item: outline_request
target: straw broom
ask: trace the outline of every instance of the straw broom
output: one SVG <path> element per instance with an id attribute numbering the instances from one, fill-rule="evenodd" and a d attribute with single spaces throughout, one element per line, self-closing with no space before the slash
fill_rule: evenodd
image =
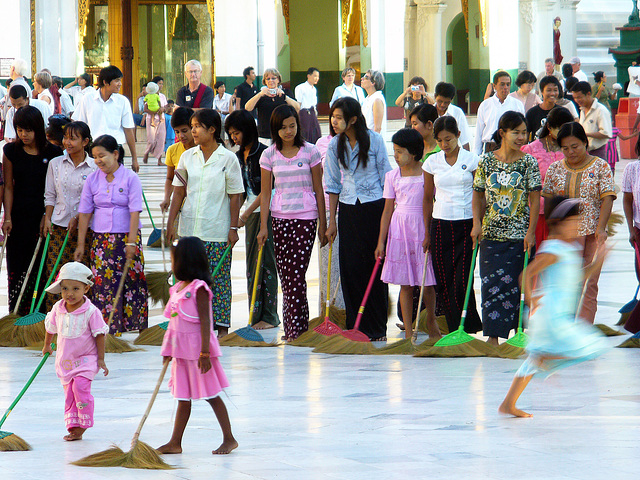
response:
<path id="1" fill-rule="evenodd" d="M 427 250 L 425 254 L 422 279 L 418 303 L 418 312 L 416 315 L 415 323 L 411 338 L 407 338 L 391 344 L 380 349 L 375 353 L 383 355 L 411 355 L 418 351 L 419 347 L 417 343 L 418 327 L 420 313 L 420 309 L 422 305 L 424 290 L 424 285 L 426 281 L 426 275 L 428 267 L 428 257 L 429 251 Z M 423 347 L 435 345 L 436 339 L 429 339 L 423 342 L 427 344 L 421 347 Z M 404 318 L 405 313 L 402 312 Z"/>
<path id="2" fill-rule="evenodd" d="M 10 432 L 4 431 L 0 431 L 0 451 L 26 451 L 31 450 L 31 446 L 28 443 L 18 436 Z M 44 365 L 50 354 L 48 351 L 43 357 L 33 373 L 18 395 L 9 407 L 0 421 L 0 427 L 2 426 L 13 409 L 26 392 Z M 52 349 L 56 347 L 52 344 Z"/>
<path id="3" fill-rule="evenodd" d="M 319 353 L 350 354 L 367 355 L 376 353 L 377 349 L 366 335 L 358 330 L 364 313 L 366 304 L 375 280 L 376 275 L 382 261 L 382 257 L 378 257 L 369 280 L 355 321 L 354 328 L 349 330 L 344 331 L 339 335 L 333 335 L 316 347 L 313 351 Z"/>
<path id="4" fill-rule="evenodd" d="M 487 356 L 499 356 L 495 347 L 487 343 L 477 339 L 464 331 L 464 323 L 466 318 L 468 305 L 471 293 L 476 259 L 479 246 L 477 242 L 473 251 L 471 264 L 461 319 L 459 327 L 456 331 L 450 333 L 436 342 L 434 346 L 422 351 L 415 353 L 414 356 L 421 357 L 464 357 Z"/>
<path id="5" fill-rule="evenodd" d="M 161 469 L 166 470 L 174 468 L 163 461 L 158 452 L 147 444 L 139 440 L 140 433 L 155 401 L 170 361 L 167 358 L 164 362 L 159 378 L 146 410 L 133 437 L 130 450 L 125 453 L 120 448 L 115 445 L 109 449 L 83 458 L 71 463 L 74 465 L 88 467 L 121 467 L 139 469 Z"/>
<path id="6" fill-rule="evenodd" d="M 271 343 L 267 343 L 259 332 L 251 327 L 253 320 L 257 295 L 257 288 L 260 276 L 260 272 L 262 264 L 263 246 L 261 246 L 259 250 L 255 277 L 252 292 L 249 318 L 247 326 L 239 329 L 218 339 L 221 346 L 246 347 L 269 347 L 279 345 L 275 342 Z M 229 245 L 214 271 L 214 275 L 217 273 L 223 262 L 226 255 L 230 249 Z"/>
<path id="7" fill-rule="evenodd" d="M 138 350 L 130 345 L 128 342 L 109 333 L 105 336 L 105 353 L 124 353 Z M 107 324 L 109 326 L 111 326 L 118 303 L 121 297 L 129 268 L 130 262 L 126 260 L 123 272 L 119 284 L 118 289 L 113 301 L 112 308 Z"/>
<path id="8" fill-rule="evenodd" d="M 154 301 L 158 301 L 151 292 L 154 288 L 156 291 L 156 295 L 160 295 L 160 300 L 165 306 L 168 301 L 170 294 L 168 280 L 172 272 L 167 272 L 166 264 L 165 245 L 165 235 L 161 235 L 161 243 L 163 267 L 163 272 L 153 272 L 147 275 L 147 282 L 150 296 Z M 168 320 L 157 325 L 146 329 L 139 333 L 138 337 L 133 341 L 134 345 L 146 345 L 161 346 L 163 341 L 164 335 L 168 326 Z M 162 230 L 165 231 L 165 213 L 163 209 L 162 214 Z M 158 276 L 158 279 L 149 278 L 153 275 Z"/>
<path id="9" fill-rule="evenodd" d="M 618 344 L 617 348 L 640 348 L 640 332 L 639 332 L 630 337 L 623 342 L 619 345 Z"/>
<path id="10" fill-rule="evenodd" d="M 156 302 L 161 302 L 164 306 L 168 301 L 170 296 L 169 287 L 169 279 L 171 275 L 171 271 L 167 271 L 166 265 L 165 242 L 165 236 L 164 233 L 160 236 L 161 249 L 162 251 L 163 271 L 159 272 L 152 272 L 147 275 L 147 281 L 149 296 Z M 163 209 L 162 214 L 162 232 L 166 232 L 165 231 L 166 213 Z"/>

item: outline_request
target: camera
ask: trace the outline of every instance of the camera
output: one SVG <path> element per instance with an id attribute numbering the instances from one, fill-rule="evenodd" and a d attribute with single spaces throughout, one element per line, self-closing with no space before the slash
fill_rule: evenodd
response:
<path id="1" fill-rule="evenodd" d="M 419 91 L 420 87 L 416 85 L 412 85 L 411 87 L 411 91 Z"/>
<path id="2" fill-rule="evenodd" d="M 277 95 L 278 91 L 278 89 L 276 88 L 271 88 L 273 89 L 268 89 L 267 92 L 271 95 Z"/>

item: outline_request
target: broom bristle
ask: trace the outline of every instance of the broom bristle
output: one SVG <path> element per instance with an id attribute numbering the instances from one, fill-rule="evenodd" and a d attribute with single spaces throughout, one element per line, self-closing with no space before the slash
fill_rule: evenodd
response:
<path id="1" fill-rule="evenodd" d="M 170 286 L 168 282 L 171 275 L 171 272 L 160 271 L 162 272 L 151 272 L 146 275 L 149 297 L 156 302 L 161 302 L 164 306 L 168 302 L 170 295 L 169 290 Z"/>
<path id="2" fill-rule="evenodd" d="M 413 356 L 420 357 L 476 357 L 480 356 L 499 357 L 500 355 L 495 347 L 487 343 L 477 339 L 472 340 L 464 343 L 441 346 L 435 345 L 427 349 L 418 352 Z"/>
<path id="3" fill-rule="evenodd" d="M 108 467 L 121 466 L 125 453 L 118 447 L 114 445 L 110 449 L 87 456 L 71 463 L 72 465 L 88 467 Z"/>
<path id="4" fill-rule="evenodd" d="M 18 347 L 27 347 L 27 346 L 43 342 L 46 334 L 44 323 L 43 321 L 27 325 L 16 326 L 13 335 Z"/>
<path id="5" fill-rule="evenodd" d="M 105 353 L 122 353 L 136 351 L 140 349 L 132 347 L 130 343 L 120 338 L 118 338 L 111 334 L 107 334 L 105 338 Z"/>
<path id="6" fill-rule="evenodd" d="M 625 221 L 623 215 L 617 212 L 612 212 L 609 217 L 607 224 L 607 228 L 608 236 L 613 236 L 617 233 L 616 227 L 620 225 Z"/>
<path id="7" fill-rule="evenodd" d="M 329 308 L 329 320 L 335 324 L 343 330 L 347 330 L 346 321 L 346 310 L 337 308 L 333 304 Z"/>
<path id="8" fill-rule="evenodd" d="M 304 333 L 294 340 L 288 343 L 288 345 L 299 347 L 313 347 L 317 346 L 327 338 L 326 336 L 311 329 Z"/>
<path id="9" fill-rule="evenodd" d="M 384 347 L 377 349 L 376 354 L 383 355 L 412 355 L 417 352 L 425 349 L 434 345 L 438 339 L 436 338 L 429 338 L 419 344 L 413 344 L 411 339 L 404 339 L 393 343 Z"/>
<path id="10" fill-rule="evenodd" d="M 632 336 L 616 347 L 621 348 L 640 348 L 640 338 L 636 338 Z"/>
<path id="11" fill-rule="evenodd" d="M 159 325 L 155 325 L 157 326 L 150 327 L 142 331 L 134 341 L 134 345 L 142 345 L 161 346 L 163 342 L 164 336 L 166 332 L 166 329 L 164 329 Z"/>
<path id="12" fill-rule="evenodd" d="M 595 324 L 594 327 L 598 328 L 604 335 L 609 337 L 612 336 L 619 336 L 624 335 L 624 333 L 614 329 L 611 327 L 607 325 L 603 324 Z"/>
<path id="13" fill-rule="evenodd" d="M 27 451 L 32 450 L 32 447 L 25 441 L 20 437 L 10 432 L 6 432 L 0 431 L 0 451 Z"/>
<path id="14" fill-rule="evenodd" d="M 621 313 L 619 321 L 614 325 L 616 326 L 623 326 L 628 320 L 631 314 L 631 312 L 623 312 L 625 313 Z"/>
<path id="15" fill-rule="evenodd" d="M 324 320 L 324 318 L 319 316 L 309 320 L 308 332 L 312 330 L 321 324 Z"/>
<path id="16" fill-rule="evenodd" d="M 377 349 L 371 342 L 358 342 L 352 341 L 340 335 L 333 335 L 317 346 L 313 351 L 316 353 L 341 354 L 358 355 L 372 355 L 376 353 Z"/>
<path id="17" fill-rule="evenodd" d="M 235 333 L 231 333 L 219 338 L 219 343 L 221 346 L 238 347 L 274 347 L 280 345 L 276 342 L 269 343 L 264 341 L 254 341 L 248 340 L 240 336 Z"/>
<path id="18" fill-rule="evenodd" d="M 157 451 L 144 442 L 138 441 L 129 452 L 124 455 L 123 462 L 121 466 L 126 468 L 141 469 L 158 469 L 167 470 L 175 468 L 168 464 L 162 459 Z"/>
<path id="19" fill-rule="evenodd" d="M 428 333 L 427 322 L 427 313 L 426 309 L 421 311 L 418 317 L 418 324 L 417 329 L 421 332 Z M 446 319 L 446 316 L 442 315 L 436 317 L 436 322 L 442 335 L 446 335 L 450 333 Z"/>
<path id="20" fill-rule="evenodd" d="M 8 314 L 0 319 L 0 347 L 17 347 L 18 345 L 14 337 L 14 323 L 19 317 L 18 315 Z"/>
<path id="21" fill-rule="evenodd" d="M 44 343 L 44 339 L 43 341 L 31 344 L 25 347 L 24 348 L 24 349 L 32 351 L 40 351 L 43 349 Z M 54 334 L 52 338 L 52 342 L 55 346 L 57 343 L 57 334 Z"/>
<path id="22" fill-rule="evenodd" d="M 510 359 L 517 359 L 521 357 L 521 356 L 525 354 L 525 349 L 521 347 L 515 346 L 505 342 L 497 348 L 500 357 Z"/>

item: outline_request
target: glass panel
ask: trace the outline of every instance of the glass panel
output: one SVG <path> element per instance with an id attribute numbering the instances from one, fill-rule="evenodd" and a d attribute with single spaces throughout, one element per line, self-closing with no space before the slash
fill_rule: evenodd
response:
<path id="1" fill-rule="evenodd" d="M 105 5 L 91 5 L 89 9 L 87 24 L 87 33 L 84 39 L 84 63 L 86 71 L 93 71 L 108 65 L 109 52 L 108 21 L 108 7 Z"/>
<path id="2" fill-rule="evenodd" d="M 211 86 L 212 74 L 212 44 L 210 20 L 206 4 L 182 5 L 178 4 L 152 5 L 139 5 L 139 75 L 140 87 L 157 75 L 164 78 L 163 92 L 167 98 L 175 100 L 178 89 L 186 84 L 184 65 L 188 60 L 195 59 L 201 62 L 203 69 L 202 82 Z"/>

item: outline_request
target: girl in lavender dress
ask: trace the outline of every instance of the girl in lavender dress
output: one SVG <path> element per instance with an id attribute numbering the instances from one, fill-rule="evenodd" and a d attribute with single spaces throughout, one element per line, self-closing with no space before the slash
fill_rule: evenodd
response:
<path id="1" fill-rule="evenodd" d="M 386 173 L 383 194 L 385 205 L 381 220 L 378 245 L 375 251 L 375 257 L 386 257 L 381 276 L 383 282 L 401 285 L 400 300 L 406 339 L 413 335 L 412 325 L 413 315 L 413 291 L 415 286 L 421 286 L 424 266 L 424 256 L 423 243 L 425 239 L 425 226 L 423 212 L 424 178 L 421 161 L 423 153 L 423 139 L 420 133 L 414 129 L 406 128 L 396 132 L 392 138 L 394 157 L 399 168 Z M 435 318 L 435 301 L 430 301 L 427 307 L 427 325 L 429 337 L 441 337 Z M 425 285 L 432 292 L 426 297 L 434 299 L 433 286 L 436 282 L 429 255 Z"/>

